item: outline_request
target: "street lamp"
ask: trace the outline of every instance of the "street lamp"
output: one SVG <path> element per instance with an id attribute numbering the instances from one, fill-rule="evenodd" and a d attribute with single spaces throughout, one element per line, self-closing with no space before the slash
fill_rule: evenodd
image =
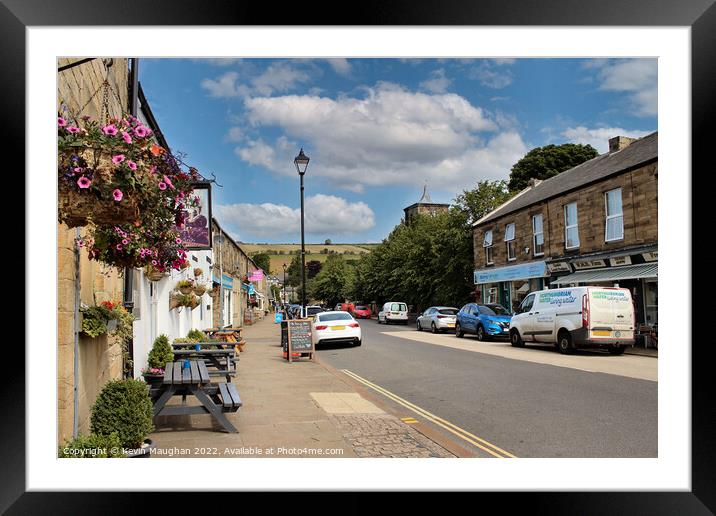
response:
<path id="1" fill-rule="evenodd" d="M 223 234 L 220 233 L 214 236 L 214 242 L 219 244 L 219 264 L 220 268 L 219 285 L 219 327 L 223 329 L 224 323 L 223 296 L 223 248 L 224 238 Z"/>
<path id="2" fill-rule="evenodd" d="M 310 158 L 304 154 L 302 147 L 299 154 L 294 160 L 295 165 L 300 178 L 301 213 L 301 241 L 302 285 L 302 311 L 305 312 L 306 300 L 306 284 L 305 261 L 305 249 L 304 226 L 304 185 L 303 180 Z M 303 312 L 302 316 L 306 315 Z"/>
<path id="3" fill-rule="evenodd" d="M 283 281 L 283 304 L 285 305 L 287 301 L 286 294 L 286 275 L 287 267 L 285 263 L 283 265 L 284 278 Z"/>

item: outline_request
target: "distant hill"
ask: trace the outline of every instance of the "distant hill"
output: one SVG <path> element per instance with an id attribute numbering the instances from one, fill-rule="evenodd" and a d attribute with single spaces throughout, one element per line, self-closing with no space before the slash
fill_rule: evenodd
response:
<path id="1" fill-rule="evenodd" d="M 288 244 L 272 244 L 240 243 L 241 247 L 250 257 L 257 253 L 267 253 L 271 259 L 271 274 L 279 275 L 283 274 L 283 264 L 289 265 L 293 257 L 300 254 L 301 245 L 292 243 Z M 331 254 L 339 254 L 346 260 L 356 260 L 360 259 L 362 255 L 370 252 L 377 244 L 362 243 L 356 244 L 306 244 L 306 261 L 316 260 L 323 261 Z"/>

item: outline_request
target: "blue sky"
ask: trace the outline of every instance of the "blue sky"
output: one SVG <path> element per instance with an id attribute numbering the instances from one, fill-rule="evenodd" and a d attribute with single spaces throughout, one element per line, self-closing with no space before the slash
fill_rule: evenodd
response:
<path id="1" fill-rule="evenodd" d="M 508 179 L 510 167 L 533 147 L 554 143 L 587 143 L 606 153 L 608 137 L 620 135 L 640 137 L 657 130 L 657 59 L 146 59 L 140 62 L 140 82 L 171 149 L 187 154 L 186 160 L 209 178 L 213 171 L 223 188 L 213 187 L 213 215 L 239 240 L 246 242 L 300 242 L 299 179 L 292 161 L 302 147 L 311 159 L 305 179 L 307 242 L 380 242 L 401 219 L 403 208 L 419 200 L 425 180 L 434 202 L 450 202 L 462 191 L 485 179 Z"/>

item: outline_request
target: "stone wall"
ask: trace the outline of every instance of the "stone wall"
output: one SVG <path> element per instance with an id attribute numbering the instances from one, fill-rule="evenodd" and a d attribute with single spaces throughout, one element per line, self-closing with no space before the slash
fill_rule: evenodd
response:
<path id="1" fill-rule="evenodd" d="M 63 224 L 58 224 L 57 239 L 58 281 L 58 444 L 72 437 L 74 410 L 74 383 L 75 293 L 77 263 L 75 245 L 76 229 L 71 229 Z M 115 93 L 109 92 L 107 102 L 110 116 L 118 116 L 128 110 L 128 59 L 114 59 L 108 75 L 102 59 L 95 60 L 58 73 L 58 111 L 63 104 L 69 109 L 63 115 L 102 117 L 103 96 L 101 91 L 92 97 L 101 87 L 106 76 Z M 79 375 L 77 379 L 79 403 L 79 433 L 89 433 L 89 410 L 102 386 L 107 380 L 121 378 L 122 374 L 121 348 L 118 343 L 104 336 L 96 339 L 79 337 Z M 80 298 L 83 303 L 91 305 L 107 300 L 121 301 L 123 294 L 123 281 L 118 271 L 87 260 L 86 253 L 81 252 L 79 266 Z M 77 61 L 82 58 L 60 59 L 57 67 Z"/>
<path id="2" fill-rule="evenodd" d="M 632 171 L 617 175 L 550 200 L 536 204 L 481 225 L 473 231 L 475 268 L 480 269 L 487 267 L 483 241 L 485 231 L 493 230 L 493 261 L 495 267 L 517 264 L 529 261 L 620 249 L 631 246 L 657 243 L 658 233 L 657 177 L 659 164 L 655 162 Z M 605 192 L 617 188 L 622 188 L 622 202 L 624 239 L 605 243 L 605 221 L 606 215 Z M 578 228 L 580 244 L 579 249 L 565 250 L 564 205 L 577 201 L 578 213 Z M 543 217 L 544 256 L 534 256 L 532 224 L 532 216 L 540 213 Z M 508 262 L 506 245 L 504 241 L 505 225 L 515 222 L 515 239 L 516 259 Z M 526 254 L 524 248 L 530 248 Z"/>

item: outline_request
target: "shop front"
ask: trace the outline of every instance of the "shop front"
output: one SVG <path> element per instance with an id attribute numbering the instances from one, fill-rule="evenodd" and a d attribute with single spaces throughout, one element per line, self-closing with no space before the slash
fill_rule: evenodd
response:
<path id="1" fill-rule="evenodd" d="M 474 282 L 476 286 L 476 294 L 477 302 L 483 304 L 500 304 L 508 310 L 514 311 L 528 293 L 544 288 L 544 281 L 549 275 L 545 261 L 538 261 L 510 266 L 475 270 L 474 275 Z"/>

